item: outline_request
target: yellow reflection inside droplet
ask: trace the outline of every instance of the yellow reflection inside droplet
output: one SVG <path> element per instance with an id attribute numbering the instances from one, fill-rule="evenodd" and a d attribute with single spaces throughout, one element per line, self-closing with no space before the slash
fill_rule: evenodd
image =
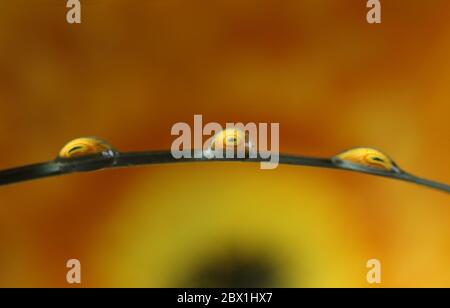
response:
<path id="1" fill-rule="evenodd" d="M 227 128 L 216 134 L 211 143 L 210 149 L 214 151 L 217 150 L 225 150 L 234 149 L 236 150 L 241 149 L 245 149 L 245 152 L 248 153 L 252 147 L 252 143 L 249 140 L 249 135 L 244 131 L 240 129 L 236 128 Z"/>
<path id="2" fill-rule="evenodd" d="M 109 144 L 102 140 L 98 138 L 92 137 L 84 137 L 82 138 L 78 138 L 71 141 L 65 145 L 59 153 L 58 158 L 66 159 L 76 157 L 82 157 L 96 154 L 107 153 L 111 153 L 113 149 Z"/>
<path id="3" fill-rule="evenodd" d="M 393 172 L 400 172 L 400 170 L 394 161 L 390 157 L 378 150 L 372 148 L 364 147 L 356 148 L 345 151 L 335 156 L 334 158 L 344 162 L 350 162 L 350 163 L 370 168 L 388 171 Z"/>

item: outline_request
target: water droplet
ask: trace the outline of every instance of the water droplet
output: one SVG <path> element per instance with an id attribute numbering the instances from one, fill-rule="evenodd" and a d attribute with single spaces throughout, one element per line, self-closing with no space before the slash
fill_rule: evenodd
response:
<path id="1" fill-rule="evenodd" d="M 236 154 L 240 157 L 244 157 L 249 155 L 250 153 L 254 153 L 254 143 L 250 139 L 248 132 L 242 130 L 237 128 L 228 128 L 219 132 L 213 137 L 209 146 L 205 153 L 206 157 L 211 156 L 215 153 Z"/>
<path id="2" fill-rule="evenodd" d="M 347 150 L 333 157 L 332 160 L 335 164 L 352 169 L 361 169 L 360 167 L 371 169 L 387 171 L 397 173 L 401 173 L 402 171 L 392 159 L 387 155 L 378 150 L 372 148 L 364 147 L 360 147 Z"/>
<path id="3" fill-rule="evenodd" d="M 75 139 L 66 144 L 59 153 L 58 159 L 66 159 L 78 157 L 84 157 L 88 156 L 99 155 L 107 157 L 114 157 L 116 151 L 106 142 L 98 138 L 94 137 L 84 137 Z"/>

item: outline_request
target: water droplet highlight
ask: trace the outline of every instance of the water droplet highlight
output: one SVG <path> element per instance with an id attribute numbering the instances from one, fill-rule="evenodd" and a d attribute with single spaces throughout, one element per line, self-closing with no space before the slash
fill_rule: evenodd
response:
<path id="1" fill-rule="evenodd" d="M 75 139 L 66 144 L 59 153 L 58 159 L 68 159 L 78 157 L 83 157 L 96 155 L 100 155 L 106 157 L 114 157 L 116 152 L 111 145 L 104 141 L 98 138 L 94 137 L 84 137 Z"/>
<path id="2" fill-rule="evenodd" d="M 361 167 L 368 169 L 372 169 L 385 171 L 397 173 L 402 173 L 401 169 L 397 165 L 389 156 L 385 154 L 378 150 L 372 148 L 366 147 L 360 147 L 347 150 L 333 157 L 332 161 L 337 165 L 352 169 L 361 169 Z"/>
<path id="3" fill-rule="evenodd" d="M 240 129 L 236 128 L 228 128 L 219 132 L 213 137 L 207 150 L 204 154 L 208 157 L 212 157 L 214 153 L 237 154 L 238 157 L 243 157 L 247 156 L 251 153 L 254 153 L 254 143 L 250 139 L 249 133 Z"/>

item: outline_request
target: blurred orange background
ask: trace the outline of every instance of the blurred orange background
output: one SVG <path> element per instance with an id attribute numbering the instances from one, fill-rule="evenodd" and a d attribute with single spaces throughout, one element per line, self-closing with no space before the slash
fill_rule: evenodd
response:
<path id="1" fill-rule="evenodd" d="M 7 0 L 0 2 L 0 169 L 50 160 L 68 140 L 83 136 L 99 136 L 123 151 L 169 149 L 173 138 L 169 131 L 175 122 L 193 123 L 193 114 L 202 114 L 205 122 L 279 122 L 281 152 L 326 157 L 353 146 L 373 146 L 388 153 L 408 172 L 450 184 L 450 118 L 450 2 L 445 0 L 419 1 L 382 1 L 382 24 L 373 26 L 366 22 L 366 1 L 269 1 L 89 0 L 82 1 L 82 25 L 67 25 L 65 0 Z M 366 282 L 366 260 L 379 259 L 382 265 L 382 287 L 450 287 L 450 204 L 448 194 L 399 181 L 353 173 L 304 167 L 281 166 L 274 170 L 260 170 L 257 165 L 234 163 L 195 163 L 112 170 L 74 175 L 0 187 L 0 287 L 66 287 L 66 260 L 78 258 L 82 265 L 82 286 L 89 287 L 188 287 L 193 286 L 374 287 Z"/>

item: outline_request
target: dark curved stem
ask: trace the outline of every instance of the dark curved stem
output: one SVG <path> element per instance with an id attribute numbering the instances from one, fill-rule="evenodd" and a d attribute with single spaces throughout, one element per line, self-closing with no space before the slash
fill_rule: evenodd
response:
<path id="1" fill-rule="evenodd" d="M 234 162 L 238 161 L 243 162 L 258 162 L 269 161 L 258 156 L 254 158 L 208 158 L 202 155 L 198 158 L 194 158 L 195 150 L 192 154 L 192 158 L 187 158 L 175 159 L 172 155 L 170 151 L 156 151 L 154 152 L 141 152 L 117 153 L 114 157 L 96 156 L 58 160 L 0 171 L 0 186 L 32 180 L 77 172 L 85 172 L 111 168 L 128 167 L 144 165 L 189 162 L 215 162 L 222 161 Z M 332 159 L 291 155 L 285 154 L 280 154 L 279 159 L 280 164 L 318 167 L 344 170 L 348 171 L 361 172 L 367 174 L 386 177 L 409 182 L 450 193 L 450 186 L 445 184 L 417 177 L 405 172 L 399 173 L 385 171 L 366 168 L 351 168 L 347 166 L 336 164 Z"/>
<path id="2" fill-rule="evenodd" d="M 0 171 L 0 185 L 7 185 L 21 182 L 26 181 L 55 176 L 65 174 L 57 163 L 53 162 L 46 162 L 48 163 L 43 163 L 31 165 Z"/>

